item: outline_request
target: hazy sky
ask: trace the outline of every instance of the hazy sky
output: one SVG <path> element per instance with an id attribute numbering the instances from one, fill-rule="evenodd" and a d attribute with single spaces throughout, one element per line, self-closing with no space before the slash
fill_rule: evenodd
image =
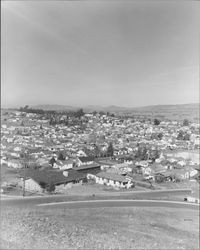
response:
<path id="1" fill-rule="evenodd" d="M 162 104 L 171 104 L 199 102 L 199 5 L 198 1 L 89 1 L 14 1 L 1 2 L 1 86 L 2 106 L 14 106 L 42 104 L 84 105 L 103 105 L 138 106 Z"/>

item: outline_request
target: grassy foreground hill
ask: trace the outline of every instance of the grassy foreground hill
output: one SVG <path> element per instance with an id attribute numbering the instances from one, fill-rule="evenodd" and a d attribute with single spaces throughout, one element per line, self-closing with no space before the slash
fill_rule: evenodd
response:
<path id="1" fill-rule="evenodd" d="M 73 209 L 46 207 L 37 207 L 25 208 L 10 207 L 1 211 L 1 249 L 172 249 L 198 249 L 199 245 L 199 222 L 198 211 L 188 210 L 190 209 L 152 208 L 125 208 L 95 208 Z"/>

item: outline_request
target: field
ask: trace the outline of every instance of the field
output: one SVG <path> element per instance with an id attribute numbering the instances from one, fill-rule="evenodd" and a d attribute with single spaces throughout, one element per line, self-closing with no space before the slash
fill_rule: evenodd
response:
<path id="1" fill-rule="evenodd" d="M 1 249 L 145 249 L 198 249 L 199 243 L 198 239 L 199 223 L 198 211 L 185 209 L 155 208 L 95 208 L 73 209 L 45 207 L 18 208 L 9 207 L 1 211 Z"/>
<path id="2" fill-rule="evenodd" d="M 11 183 L 15 183 L 19 181 L 19 177 L 20 171 L 19 169 L 10 168 L 6 166 L 8 165 L 2 164 L 1 167 L 1 174 L 0 179 L 2 184 L 4 182 Z"/>

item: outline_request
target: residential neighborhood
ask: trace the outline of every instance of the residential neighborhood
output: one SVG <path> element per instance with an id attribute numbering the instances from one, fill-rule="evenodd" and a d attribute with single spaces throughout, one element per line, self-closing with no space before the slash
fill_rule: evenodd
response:
<path id="1" fill-rule="evenodd" d="M 1 145 L 0 155 L 1 175 L 0 249 L 53 250 L 161 250 L 199 250 L 200 162 L 199 63 L 199 1 L 179 0 L 105 0 L 101 1 L 61 0 L 28 0 L 3 0 L 1 4 Z"/>
<path id="2" fill-rule="evenodd" d="M 14 169 L 17 173 L 16 178 L 9 179 L 3 178 L 1 192 L 5 193 L 9 186 L 34 193 L 50 194 L 64 193 L 74 186 L 86 185 L 88 186 L 97 185 L 101 190 L 102 186 L 108 186 L 114 190 L 135 190 L 140 187 L 148 189 L 159 189 L 171 183 L 182 183 L 190 181 L 199 183 L 199 129 L 199 124 L 188 121 L 176 121 L 153 119 L 141 119 L 100 112 L 84 113 L 82 109 L 73 114 L 62 114 L 58 113 L 48 114 L 31 110 L 22 110 L 2 110 L 1 139 L 1 165 L 3 169 Z"/>

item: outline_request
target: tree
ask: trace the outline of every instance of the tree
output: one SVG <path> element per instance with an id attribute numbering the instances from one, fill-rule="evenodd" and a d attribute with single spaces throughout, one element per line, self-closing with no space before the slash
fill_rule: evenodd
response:
<path id="1" fill-rule="evenodd" d="M 163 136 L 163 135 L 164 134 L 160 133 L 157 135 L 160 140 L 162 140 Z"/>
<path id="2" fill-rule="evenodd" d="M 160 120 L 156 119 L 154 119 L 154 125 L 156 125 L 156 126 L 160 124 Z"/>
<path id="3" fill-rule="evenodd" d="M 189 126 L 189 122 L 188 119 L 184 119 L 183 124 L 183 126 Z"/>
<path id="4" fill-rule="evenodd" d="M 183 140 L 185 140 L 189 141 L 190 139 L 190 135 L 186 133 L 184 136 Z"/>
<path id="5" fill-rule="evenodd" d="M 68 126 L 69 124 L 68 119 L 65 119 L 64 122 L 65 126 Z"/>
<path id="6" fill-rule="evenodd" d="M 181 130 L 180 130 L 177 137 L 177 140 L 184 140 L 189 141 L 190 139 L 190 134 L 186 133 Z"/>
<path id="7" fill-rule="evenodd" d="M 47 184 L 46 187 L 46 191 L 50 193 L 54 192 L 55 190 L 55 184 L 51 182 L 52 183 Z"/>
<path id="8" fill-rule="evenodd" d="M 83 109 L 79 109 L 75 114 L 76 117 L 81 118 L 83 115 L 84 117 L 84 114 Z"/>
<path id="9" fill-rule="evenodd" d="M 181 131 L 179 131 L 177 138 L 177 140 L 183 140 L 184 136 L 184 133 L 181 129 Z"/>
<path id="10" fill-rule="evenodd" d="M 114 152 L 113 144 L 110 142 L 107 150 L 107 154 L 110 156 L 113 156 Z"/>
<path id="11" fill-rule="evenodd" d="M 102 116 L 106 114 L 104 111 L 101 111 L 98 113 Z"/>
<path id="12" fill-rule="evenodd" d="M 64 161 L 65 159 L 65 158 L 62 153 L 63 152 L 60 152 L 58 158 L 58 160 Z"/>
<path id="13" fill-rule="evenodd" d="M 56 161 L 54 157 L 52 157 L 49 162 L 49 163 L 53 168 L 54 163 L 56 163 Z"/>
<path id="14" fill-rule="evenodd" d="M 140 160 L 147 160 L 148 158 L 148 151 L 146 147 L 147 146 L 139 146 L 137 151 L 135 157 Z"/>
<path id="15" fill-rule="evenodd" d="M 151 159 L 154 161 L 160 157 L 161 152 L 157 149 L 153 150 L 150 150 L 149 157 Z"/>
<path id="16" fill-rule="evenodd" d="M 49 125 L 55 125 L 55 119 L 52 117 L 51 116 L 49 123 Z"/>
<path id="17" fill-rule="evenodd" d="M 95 157 L 100 157 L 101 155 L 101 151 L 97 145 L 95 143 L 94 148 L 94 153 Z"/>
<path id="18" fill-rule="evenodd" d="M 46 189 L 47 184 L 44 182 L 40 182 L 39 185 L 40 185 L 42 189 Z"/>

